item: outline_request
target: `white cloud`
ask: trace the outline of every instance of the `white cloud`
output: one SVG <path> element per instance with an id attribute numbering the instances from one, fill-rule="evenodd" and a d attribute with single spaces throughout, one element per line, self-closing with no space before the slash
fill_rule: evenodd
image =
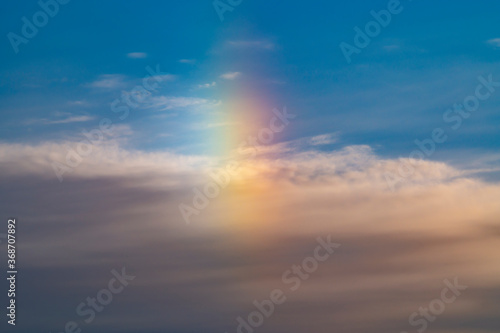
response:
<path id="1" fill-rule="evenodd" d="M 233 41 L 228 41 L 227 44 L 232 47 L 235 48 L 242 49 L 246 49 L 250 48 L 257 49 L 272 50 L 276 47 L 275 46 L 272 42 L 265 40 L 237 40 Z"/>
<path id="2" fill-rule="evenodd" d="M 216 86 L 216 82 L 212 82 L 212 83 L 201 84 L 197 86 L 197 87 L 201 89 L 214 87 Z"/>
<path id="3" fill-rule="evenodd" d="M 172 74 L 164 74 L 162 75 L 156 75 L 151 77 L 155 79 L 155 80 L 160 82 L 169 81 L 173 81 L 177 79 L 177 76 Z"/>
<path id="4" fill-rule="evenodd" d="M 83 100 L 76 100 L 74 101 L 69 101 L 68 103 L 69 105 L 84 106 L 88 106 L 89 103 L 87 101 Z"/>
<path id="5" fill-rule="evenodd" d="M 156 96 L 151 98 L 148 102 L 147 108 L 152 108 L 156 109 L 160 111 L 168 110 L 178 108 L 183 108 L 195 106 L 212 106 L 217 105 L 218 102 L 216 101 L 200 98 L 192 97 L 184 97 L 162 96 Z"/>
<path id="6" fill-rule="evenodd" d="M 280 183 L 317 185 L 321 188 L 336 193 L 353 193 L 357 191 L 372 193 L 376 190 L 380 194 L 379 198 L 385 199 L 391 192 L 385 177 L 386 172 L 397 172 L 402 160 L 407 160 L 416 170 L 402 182 L 394 194 L 401 193 L 408 195 L 429 189 L 440 191 L 459 185 L 476 190 L 485 185 L 480 180 L 469 178 L 470 173 L 450 166 L 442 162 L 422 161 L 415 163 L 407 159 L 382 159 L 374 154 L 369 146 L 349 146 L 339 150 L 330 152 L 310 151 L 289 151 L 280 157 L 259 156 L 245 159 L 241 152 L 237 158 L 240 162 L 239 172 L 235 177 L 236 182 L 255 182 L 259 179 L 275 182 L 277 187 Z M 95 177 L 102 175 L 124 175 L 131 170 L 135 176 L 142 173 L 147 174 L 156 179 L 176 176 L 171 172 L 185 173 L 190 169 L 194 176 L 203 174 L 215 164 L 225 163 L 215 158 L 177 154 L 166 152 L 151 153 L 115 147 L 111 155 L 106 145 L 93 147 L 94 153 L 86 157 L 83 164 L 74 171 L 82 176 Z M 54 160 L 64 161 L 68 148 L 77 145 L 81 137 L 71 141 L 57 142 L 48 142 L 35 145 L 11 144 L 0 144 L 0 166 L 9 167 L 9 172 L 20 174 L 24 172 L 43 173 L 55 177 L 50 162 Z M 128 126 L 118 126 L 113 132 L 115 140 L 129 136 L 133 134 Z M 229 124 L 220 123 L 213 126 L 225 126 Z M 164 168 L 168 165 L 172 166 L 168 171 Z M 155 175 L 150 174 L 151 169 L 156 171 Z M 152 180 L 153 187 L 158 185 Z"/>
<path id="7" fill-rule="evenodd" d="M 141 85 L 142 81 L 138 80 L 134 82 L 132 79 L 128 78 L 124 75 L 118 74 L 105 74 L 99 76 L 97 80 L 95 80 L 86 86 L 93 88 L 110 90 L 113 89 L 124 89 L 131 88 L 135 84 Z M 160 82 L 167 81 L 173 81 L 178 78 L 176 75 L 168 74 L 161 74 L 152 76 L 155 80 Z"/>
<path id="8" fill-rule="evenodd" d="M 94 119 L 94 117 L 88 116 L 74 116 L 63 119 L 50 121 L 45 122 L 48 124 L 61 124 L 65 123 L 84 122 L 89 121 L 93 119 Z"/>
<path id="9" fill-rule="evenodd" d="M 323 145 L 332 144 L 338 141 L 338 135 L 334 133 L 330 134 L 326 134 L 315 136 L 309 139 L 308 141 L 310 145 Z"/>
<path id="10" fill-rule="evenodd" d="M 241 76 L 241 73 L 239 72 L 227 72 L 229 73 L 222 74 L 220 77 L 220 78 L 228 80 L 233 80 Z"/>
<path id="11" fill-rule="evenodd" d="M 121 88 L 125 86 L 125 76 L 118 74 L 106 74 L 99 76 L 99 77 L 96 81 L 92 82 L 89 86 L 93 88 L 106 89 L 114 89 Z"/>
<path id="12" fill-rule="evenodd" d="M 127 57 L 135 59 L 144 58 L 148 57 L 147 56 L 147 53 L 141 52 L 132 52 L 127 54 Z"/>
<path id="13" fill-rule="evenodd" d="M 332 144 L 338 142 L 339 137 L 339 133 L 330 133 L 316 136 L 296 139 L 292 140 L 269 145 L 262 145 L 258 146 L 258 155 L 272 154 L 280 154 L 292 152 L 297 153 L 297 152 L 311 149 L 310 145 L 311 146 L 315 146 Z M 358 147 L 368 147 L 366 146 L 355 146 Z"/>
<path id="14" fill-rule="evenodd" d="M 491 39 L 487 41 L 487 43 L 495 47 L 499 47 L 500 49 L 500 38 L 493 38 L 495 39 Z"/>
<path id="15" fill-rule="evenodd" d="M 124 124 L 114 124 L 113 127 L 112 133 L 112 137 L 115 139 L 122 139 L 126 137 L 129 137 L 134 135 L 134 131 L 131 129 L 130 125 Z"/>
<path id="16" fill-rule="evenodd" d="M 415 165 L 415 172 L 401 183 L 393 193 L 389 188 L 384 175 L 388 172 L 397 172 L 401 159 L 384 159 L 376 156 L 368 146 L 350 146 L 333 152 L 305 151 L 294 151 L 278 156 L 260 156 L 245 158 L 241 153 L 230 161 L 239 161 L 237 170 L 231 177 L 229 188 L 263 189 L 258 196 L 252 198 L 251 203 L 278 208 L 279 216 L 266 215 L 266 222 L 274 221 L 276 228 L 290 234 L 298 232 L 318 232 L 327 226 L 336 231 L 362 229 L 376 226 L 377 231 L 420 230 L 441 231 L 445 234 L 462 226 L 479 221 L 498 221 L 500 210 L 497 199 L 500 194 L 500 184 L 483 182 L 458 169 L 444 163 L 423 160 Z M 126 176 L 128 188 L 175 189 L 179 196 L 172 199 L 175 204 L 192 199 L 192 188 L 206 184 L 206 173 L 216 167 L 224 167 L 229 161 L 223 158 L 177 154 L 170 151 L 158 152 L 144 152 L 104 143 L 93 147 L 93 152 L 84 158 L 81 164 L 64 174 L 64 179 L 119 179 Z M 35 175 L 48 179 L 56 179 L 52 166 L 53 162 L 65 163 L 69 147 L 75 147 L 79 141 L 42 143 L 35 145 L 13 144 L 0 144 L 0 167 L 4 177 Z M 211 205 L 212 210 L 200 215 L 198 222 L 220 220 L 228 217 L 217 214 L 235 205 L 248 205 L 249 199 L 227 194 L 229 190 L 225 190 Z M 248 216 L 248 222 L 243 214 L 237 225 L 252 224 L 252 216 Z M 304 225 L 304 213 L 312 214 Z M 186 197 L 182 198 L 182 192 L 178 189 L 185 189 Z"/>
<path id="17" fill-rule="evenodd" d="M 196 60 L 194 59 L 180 59 L 179 62 L 182 63 L 188 64 L 192 64 L 196 63 Z"/>
<path id="18" fill-rule="evenodd" d="M 89 116 L 85 115 L 82 115 L 78 116 L 69 116 L 65 118 L 57 119 L 44 119 L 46 118 L 38 119 L 31 119 L 26 121 L 25 124 L 29 125 L 32 124 L 45 124 L 49 125 L 56 124 L 64 124 L 80 122 L 86 122 L 94 119 L 94 117 Z M 64 113 L 58 113 L 61 115 Z"/>

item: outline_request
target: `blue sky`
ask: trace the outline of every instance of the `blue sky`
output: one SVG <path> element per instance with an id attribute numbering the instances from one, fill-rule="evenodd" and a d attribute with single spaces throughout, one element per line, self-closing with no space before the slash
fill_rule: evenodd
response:
<path id="1" fill-rule="evenodd" d="M 61 6 L 60 11 L 27 45 L 21 44 L 19 53 L 15 55 L 6 37 L 0 67 L 2 75 L 0 90 L 2 121 L 1 139 L 10 142 L 36 142 L 40 140 L 56 140 L 85 128 L 95 127 L 99 120 L 110 115 L 109 105 L 124 90 L 130 90 L 146 73 L 145 67 L 160 65 L 161 71 L 177 76 L 176 80 L 163 84 L 156 95 L 206 99 L 222 102 L 225 89 L 219 76 L 226 72 L 245 73 L 238 84 L 251 83 L 256 89 L 269 92 L 275 107 L 284 105 L 300 114 L 300 119 L 283 140 L 335 132 L 341 133 L 340 145 L 367 144 L 386 156 L 405 156 L 414 148 L 413 139 L 427 137 L 432 129 L 442 125 L 442 113 L 454 103 L 459 102 L 473 90 L 479 75 L 497 74 L 499 48 L 487 42 L 499 36 L 496 13 L 500 5 L 492 0 L 471 5 L 466 2 L 442 3 L 424 1 L 402 2 L 403 12 L 393 16 L 391 23 L 359 54 L 354 54 L 352 64 L 347 64 L 339 47 L 340 42 L 353 43 L 355 25 L 362 27 L 372 19 L 369 13 L 387 8 L 386 1 L 360 1 L 350 4 L 322 1 L 309 5 L 299 1 L 291 1 L 286 4 L 245 2 L 224 14 L 224 22 L 220 21 L 210 1 L 187 1 L 182 3 L 146 2 L 141 5 L 130 2 L 73 2 Z M 143 150 L 181 149 L 186 153 L 204 153 L 204 147 L 192 148 L 200 138 L 197 133 L 183 134 L 188 123 L 204 122 L 203 115 L 189 116 L 189 107 L 159 111 L 154 108 L 134 111 L 124 124 L 134 132 L 134 139 L 129 143 Z M 497 111 L 500 97 L 493 95 L 440 150 L 433 159 L 449 158 L 445 151 L 461 154 L 461 150 L 495 151 L 499 144 L 496 134 Z M 8 4 L 9 15 L 0 23 L 4 32 L 21 32 L 21 17 L 40 10 L 35 1 L 28 4 Z M 270 48 L 249 44 L 242 51 L 223 47 L 228 41 L 269 42 Z M 114 75 L 117 81 L 115 86 L 105 89 L 94 89 L 90 86 L 105 75 Z M 89 120 L 54 124 L 39 123 L 38 119 L 55 120 L 85 116 Z M 220 85 L 206 89 L 195 89 L 199 85 L 216 82 Z M 144 58 L 131 58 L 126 55 L 135 52 L 146 53 Z M 191 59 L 193 63 L 180 63 L 179 59 Z"/>

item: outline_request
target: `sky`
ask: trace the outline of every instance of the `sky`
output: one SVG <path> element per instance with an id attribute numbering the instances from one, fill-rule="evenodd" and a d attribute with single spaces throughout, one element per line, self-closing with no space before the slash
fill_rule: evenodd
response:
<path id="1" fill-rule="evenodd" d="M 372 332 L 490 333 L 500 330 L 498 248 L 500 244 L 500 136 L 500 43 L 499 2 L 491 0 L 445 2 L 441 0 L 301 1 L 225 0 L 149 1 L 42 0 L 4 3 L 0 28 L 3 38 L 0 55 L 0 219 L 17 218 L 18 282 L 16 327 L 8 323 L 3 313 L 2 330 L 9 332 L 176 332 Z M 266 304 L 275 290 L 282 291 L 269 315 L 253 303 Z M 0 231 L 1 262 L 7 262 L 6 224 Z M 86 304 L 88 297 L 102 301 L 95 309 Z M 455 282 L 468 287 L 459 291 L 450 287 Z M 2 290 L 2 303 L 9 304 Z"/>

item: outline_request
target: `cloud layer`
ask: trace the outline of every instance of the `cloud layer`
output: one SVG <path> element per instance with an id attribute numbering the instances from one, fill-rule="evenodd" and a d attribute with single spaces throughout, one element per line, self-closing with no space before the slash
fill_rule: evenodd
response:
<path id="1" fill-rule="evenodd" d="M 416 173 L 394 192 L 388 190 L 383 174 L 397 167 L 399 160 L 381 159 L 367 146 L 351 146 L 335 151 L 298 150 L 284 143 L 254 157 L 232 157 L 240 164 L 229 185 L 187 226 L 177 209 L 181 202 L 191 203 L 194 188 L 201 188 L 211 180 L 208 173 L 226 165 L 229 161 L 199 156 L 185 156 L 169 152 L 143 152 L 106 144 L 99 146 L 59 184 L 50 165 L 52 161 L 64 161 L 69 143 L 46 143 L 35 145 L 0 144 L 2 202 L 0 210 L 21 220 L 24 283 L 19 301 L 28 304 L 22 311 L 33 320 L 23 322 L 25 331 L 62 329 L 68 320 L 79 320 L 73 309 L 85 298 L 96 293 L 96 286 L 105 287 L 111 269 L 124 267 L 138 278 L 92 324 L 92 331 L 153 332 L 167 328 L 173 331 L 235 332 L 237 318 L 254 310 L 252 301 L 265 299 L 274 288 L 288 289 L 281 279 L 283 272 L 309 255 L 318 237 L 329 235 L 342 247 L 295 291 L 287 294 L 289 298 L 259 330 L 263 332 L 315 331 L 330 332 L 332 328 L 356 333 L 414 331 L 407 321 L 409 315 L 440 295 L 444 279 L 459 277 L 460 282 L 470 287 L 431 326 L 434 332 L 491 332 L 500 324 L 494 305 L 498 302 L 498 252 L 500 229 L 498 225 L 500 186 L 469 177 L 466 173 L 443 163 L 421 162 Z M 326 139 L 316 137 L 310 144 Z"/>

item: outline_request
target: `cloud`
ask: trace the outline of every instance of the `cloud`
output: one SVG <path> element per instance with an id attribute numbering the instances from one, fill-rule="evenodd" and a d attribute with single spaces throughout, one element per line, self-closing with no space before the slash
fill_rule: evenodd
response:
<path id="1" fill-rule="evenodd" d="M 148 56 L 147 53 L 141 52 L 131 52 L 133 53 L 129 53 L 128 52 L 127 57 L 135 59 L 146 58 Z"/>
<path id="2" fill-rule="evenodd" d="M 90 104 L 85 100 L 77 100 L 73 101 L 69 101 L 68 103 L 69 105 L 82 106 L 87 106 Z"/>
<path id="3" fill-rule="evenodd" d="M 241 76 L 241 73 L 239 72 L 229 72 L 221 75 L 220 78 L 227 80 L 233 80 Z"/>
<path id="4" fill-rule="evenodd" d="M 212 83 L 201 84 L 197 86 L 200 89 L 211 88 L 216 86 L 216 82 L 212 82 Z"/>
<path id="5" fill-rule="evenodd" d="M 24 122 L 28 125 L 33 124 L 45 124 L 49 125 L 56 124 L 64 124 L 80 122 L 86 122 L 95 119 L 95 117 L 85 115 L 81 115 L 79 116 L 69 116 L 64 118 L 56 119 L 44 119 L 46 118 L 38 119 L 31 119 Z"/>
<path id="6" fill-rule="evenodd" d="M 336 143 L 338 140 L 338 134 L 332 133 L 334 134 L 326 134 L 315 136 L 309 139 L 309 144 L 314 146 L 317 145 L 324 145 Z"/>
<path id="7" fill-rule="evenodd" d="M 179 108 L 195 107 L 204 106 L 214 106 L 218 104 L 217 101 L 200 98 L 192 97 L 186 97 L 164 96 L 154 96 L 144 102 L 146 108 L 152 108 L 157 110 L 162 111 Z"/>
<path id="8" fill-rule="evenodd" d="M 227 44 L 231 47 L 239 49 L 258 49 L 269 50 L 273 50 L 275 49 L 275 45 L 271 42 L 266 40 L 236 40 L 232 41 L 228 41 Z"/>
<path id="9" fill-rule="evenodd" d="M 125 85 L 125 76 L 118 74 L 105 74 L 100 76 L 99 77 L 96 81 L 95 81 L 89 84 L 89 86 L 93 88 L 106 89 L 114 89 L 123 88 Z"/>
<path id="10" fill-rule="evenodd" d="M 196 60 L 194 59 L 180 59 L 179 62 L 181 63 L 188 64 L 192 64 L 196 63 Z"/>
<path id="11" fill-rule="evenodd" d="M 177 78 L 177 76 L 172 74 L 163 74 L 161 75 L 155 75 L 151 77 L 157 81 L 162 82 L 175 81 Z"/>
<path id="12" fill-rule="evenodd" d="M 99 76 L 97 80 L 87 85 L 88 87 L 106 90 L 121 89 L 128 89 L 132 88 L 134 84 L 142 85 L 142 81 L 138 80 L 136 82 L 132 79 L 120 74 L 105 74 Z M 161 82 L 165 82 L 177 80 L 177 76 L 172 74 L 161 74 L 152 76 L 156 81 Z"/>
<path id="13" fill-rule="evenodd" d="M 277 183 L 284 181 L 295 183 L 305 182 L 310 184 L 343 183 L 350 186 L 353 191 L 358 187 L 376 189 L 383 192 L 390 192 L 384 173 L 397 171 L 402 159 L 382 159 L 373 154 L 370 146 L 348 146 L 336 151 L 326 152 L 311 150 L 306 150 L 291 148 L 289 144 L 287 149 L 282 149 L 286 154 L 276 157 L 265 156 L 254 158 L 246 158 L 240 149 L 234 151 L 236 158 L 241 160 L 242 174 L 251 174 L 263 179 L 272 179 Z M 87 171 L 85 167 L 79 168 L 82 173 L 90 172 L 90 175 L 98 176 L 101 170 L 110 169 L 104 174 L 113 174 L 115 167 L 127 169 L 127 165 L 134 167 L 137 161 L 141 160 L 151 167 L 156 165 L 159 169 L 163 168 L 163 162 L 158 164 L 158 158 L 189 162 L 190 161 L 205 161 L 207 164 L 199 164 L 195 169 L 187 164 L 179 165 L 179 171 L 184 172 L 189 169 L 194 173 L 203 173 L 211 167 L 213 163 L 218 163 L 217 159 L 200 156 L 175 156 L 170 153 L 150 153 L 119 148 L 119 155 L 100 154 L 101 150 L 96 147 L 96 153 L 87 159 L 92 166 Z M 467 171 L 459 170 L 441 162 L 421 161 L 415 165 L 415 172 L 406 179 L 398 190 L 403 192 L 410 188 L 424 186 L 431 188 L 440 184 L 463 181 L 480 184 L 480 181 L 466 178 Z M 54 143 L 44 143 L 39 146 L 0 144 L 0 150 L 8 160 L 15 161 L 15 164 L 31 166 L 36 165 L 35 160 L 45 160 L 57 153 L 61 158 L 69 143 L 65 142 L 60 144 Z M 206 101 L 197 103 L 180 98 L 174 100 L 175 107 L 183 107 L 205 103 Z M 120 136 L 131 134 L 128 126 L 124 126 Z M 213 123 L 208 126 L 229 126 L 233 123 Z M 125 164 L 125 160 L 132 156 L 136 156 Z M 253 183 L 254 179 L 249 178 L 245 180 Z M 18 171 L 24 168 L 16 168 L 12 171 Z M 51 154 L 46 151 L 51 148 Z"/>
<path id="14" fill-rule="evenodd" d="M 94 119 L 96 117 L 86 116 L 73 116 L 64 119 L 56 120 L 49 121 L 51 120 L 49 120 L 44 123 L 51 124 L 61 124 L 79 122 L 84 122 L 89 121 Z"/>
<path id="15" fill-rule="evenodd" d="M 495 39 L 491 39 L 487 41 L 488 44 L 492 46 L 500 48 L 500 38 L 493 38 Z"/>
<path id="16" fill-rule="evenodd" d="M 329 133 L 331 134 L 326 134 L 310 137 L 301 138 L 269 145 L 259 145 L 256 153 L 257 155 L 274 154 L 278 154 L 303 151 L 311 149 L 311 146 L 327 145 L 332 144 L 338 142 L 339 133 Z M 357 147 L 363 147 L 362 145 Z"/>
<path id="17" fill-rule="evenodd" d="M 307 332 L 311 322 L 317 323 L 315 332 L 326 333 L 336 326 L 353 333 L 411 331 L 408 316 L 440 296 L 444 280 L 458 277 L 459 283 L 469 286 L 430 327 L 442 332 L 454 332 L 465 325 L 463 332 L 494 332 L 500 323 L 496 306 L 500 298 L 498 276 L 493 268 L 499 257 L 493 250 L 500 246 L 499 205 L 500 185 L 464 176 L 464 172 L 444 163 L 422 161 L 416 175 L 394 193 L 385 187 L 383 173 L 399 165 L 399 160 L 380 158 L 367 146 L 350 146 L 334 151 L 291 151 L 282 157 L 239 158 L 240 166 L 226 187 L 196 216 L 192 225 L 186 227 L 177 207 L 182 202 L 191 204 L 195 187 L 201 189 L 212 180 L 207 174 L 228 162 L 204 156 L 189 156 L 167 151 L 147 152 L 119 147 L 111 151 L 105 146 L 96 146 L 78 167 L 67 173 L 63 183 L 57 182 L 51 164 L 54 160 L 64 164 L 69 147 L 77 146 L 76 142 L 47 142 L 34 145 L 0 143 L 0 210 L 20 218 L 26 231 L 23 235 L 24 249 L 23 268 L 27 273 L 23 284 L 30 306 L 24 310 L 31 319 L 25 323 L 27 331 L 50 330 L 71 319 L 59 314 L 64 309 L 76 307 L 86 297 L 106 287 L 110 270 L 125 266 L 128 273 L 138 276 L 112 304 L 120 311 L 99 313 L 101 319 L 92 324 L 99 331 L 129 331 L 154 332 L 162 330 L 181 331 L 236 331 L 238 316 L 245 317 L 255 309 L 252 302 L 268 299 L 270 291 L 279 288 L 290 297 L 264 325 L 272 332 Z M 342 247 L 305 279 L 295 293 L 282 279 L 283 273 L 313 254 L 317 238 L 328 236 Z M 160 315 L 156 310 L 162 307 L 170 309 Z M 54 274 L 41 280 L 48 270 Z M 141 313 L 137 312 L 137 304 L 142 304 Z"/>

